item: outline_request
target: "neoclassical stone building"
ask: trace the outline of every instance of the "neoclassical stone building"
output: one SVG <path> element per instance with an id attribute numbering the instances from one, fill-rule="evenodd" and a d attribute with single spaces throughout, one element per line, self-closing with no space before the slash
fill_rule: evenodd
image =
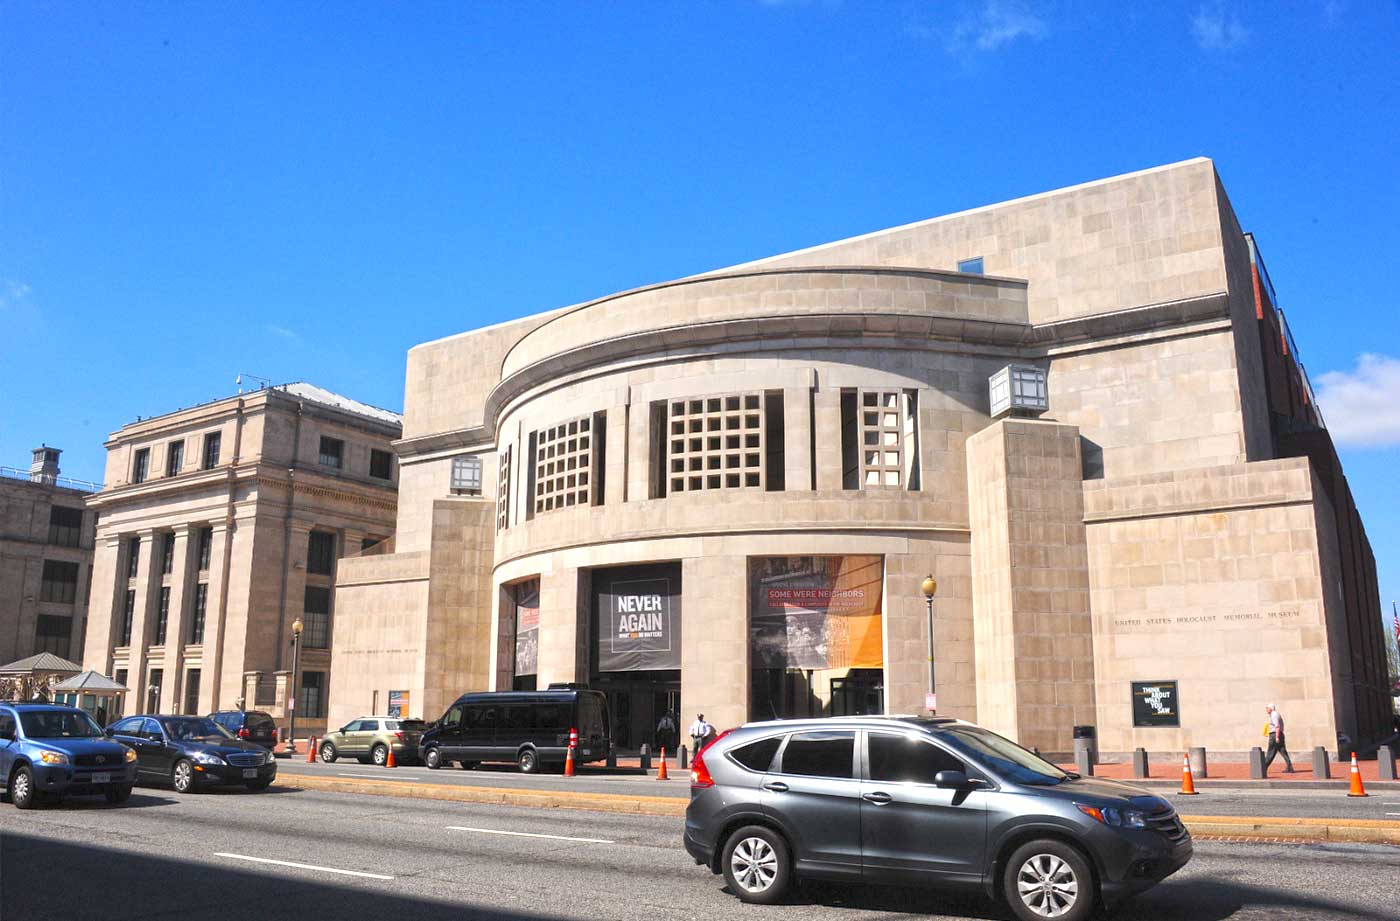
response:
<path id="1" fill-rule="evenodd" d="M 298 730 L 324 731 L 334 620 L 333 585 L 342 557 L 357 555 L 393 533 L 398 471 L 390 444 L 401 434 L 400 417 L 302 382 L 244 393 L 125 425 L 109 438 L 104 486 L 87 504 L 99 514 L 84 664 L 133 689 L 126 699 L 129 712 L 201 713 L 240 706 L 267 711 L 285 725 L 292 691 L 291 625 L 303 621 L 301 666 L 296 685 Z"/>
<path id="2" fill-rule="evenodd" d="M 580 682 L 607 691 L 621 744 L 648 742 L 662 711 L 701 712 L 721 727 L 772 715 L 924 711 L 970 718 L 1046 750 L 1069 751 L 1073 726 L 1096 725 L 1101 750 L 1177 751 L 1196 745 L 1237 752 L 1259 743 L 1265 702 L 1284 708 L 1295 748 L 1375 737 L 1388 714 L 1374 557 L 1253 238 L 1242 231 L 1210 160 L 1197 159 L 895 228 L 633 291 L 421 345 L 408 352 L 398 520 L 394 552 L 344 561 L 338 573 L 330 722 L 349 717 L 392 695 L 431 720 L 461 691 Z M 922 579 L 937 576 L 932 643 Z"/>

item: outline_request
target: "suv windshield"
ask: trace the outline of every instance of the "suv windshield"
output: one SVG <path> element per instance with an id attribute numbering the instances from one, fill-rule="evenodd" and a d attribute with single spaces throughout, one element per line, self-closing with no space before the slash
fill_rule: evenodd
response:
<path id="1" fill-rule="evenodd" d="M 225 739 L 234 737 L 219 725 L 210 719 L 198 717 L 187 717 L 183 718 L 163 718 L 160 722 L 165 731 L 173 740 L 187 740 L 209 738 Z"/>
<path id="2" fill-rule="evenodd" d="M 939 735 L 954 745 L 973 755 L 1006 779 L 1025 785 L 1055 785 L 1070 778 L 1067 773 L 1013 742 L 985 729 L 971 726 L 956 726 L 942 730 Z"/>
<path id="3" fill-rule="evenodd" d="M 54 711 L 33 711 L 19 713 L 25 736 L 32 739 L 71 738 L 94 738 L 103 736 L 102 731 L 86 712 L 53 710 Z"/>

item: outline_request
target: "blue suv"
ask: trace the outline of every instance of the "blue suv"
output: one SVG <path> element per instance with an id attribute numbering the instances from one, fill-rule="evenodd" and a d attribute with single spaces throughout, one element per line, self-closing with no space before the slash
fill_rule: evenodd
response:
<path id="1" fill-rule="evenodd" d="M 14 805 L 21 809 L 33 808 L 42 798 L 57 799 L 66 794 L 104 794 L 109 803 L 123 803 L 130 797 L 137 772 L 136 754 L 132 749 L 106 738 L 103 731 L 87 713 L 75 708 L 42 704 L 16 704 L 0 703 L 0 778 Z"/>

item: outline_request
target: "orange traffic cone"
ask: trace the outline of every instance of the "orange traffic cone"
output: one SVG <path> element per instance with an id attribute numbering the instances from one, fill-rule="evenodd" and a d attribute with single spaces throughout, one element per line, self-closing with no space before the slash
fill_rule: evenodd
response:
<path id="1" fill-rule="evenodd" d="M 1179 793 L 1182 795 L 1198 795 L 1194 786 L 1194 782 L 1188 755 L 1183 755 L 1183 770 L 1182 785 Z"/>
<path id="2" fill-rule="evenodd" d="M 317 755 L 317 739 L 314 735 L 308 738 L 308 748 L 307 763 L 314 763 Z"/>
<path id="3" fill-rule="evenodd" d="M 387 768 L 397 768 L 397 762 L 393 748 L 390 746 L 388 750 L 386 761 L 384 766 Z"/>
<path id="4" fill-rule="evenodd" d="M 1355 753 L 1353 753 L 1351 758 L 1350 781 L 1349 797 L 1364 797 L 1368 795 L 1365 791 L 1362 781 L 1357 760 Z"/>
<path id="5" fill-rule="evenodd" d="M 566 760 L 564 770 L 564 777 L 575 777 L 574 749 L 573 745 L 570 745 L 567 750 Z"/>
<path id="6" fill-rule="evenodd" d="M 661 781 L 668 780 L 668 770 L 666 758 L 666 751 L 664 745 L 660 750 L 660 758 L 658 772 L 655 779 Z"/>

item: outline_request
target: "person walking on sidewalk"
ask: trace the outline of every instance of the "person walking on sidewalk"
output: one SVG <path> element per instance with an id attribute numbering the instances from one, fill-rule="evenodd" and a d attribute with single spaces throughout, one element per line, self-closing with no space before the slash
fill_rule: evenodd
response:
<path id="1" fill-rule="evenodd" d="M 1269 721 L 1266 729 L 1269 739 L 1267 754 L 1263 764 L 1263 770 L 1266 777 L 1269 767 L 1276 756 L 1281 754 L 1285 762 L 1286 766 L 1284 773 L 1295 773 L 1285 742 L 1285 726 L 1283 718 L 1275 705 L 1271 703 L 1265 706 Z"/>
<path id="2" fill-rule="evenodd" d="M 700 713 L 690 727 L 689 733 L 694 745 L 694 750 L 697 754 L 708 741 L 715 731 L 712 725 L 705 721 L 704 714 Z"/>

